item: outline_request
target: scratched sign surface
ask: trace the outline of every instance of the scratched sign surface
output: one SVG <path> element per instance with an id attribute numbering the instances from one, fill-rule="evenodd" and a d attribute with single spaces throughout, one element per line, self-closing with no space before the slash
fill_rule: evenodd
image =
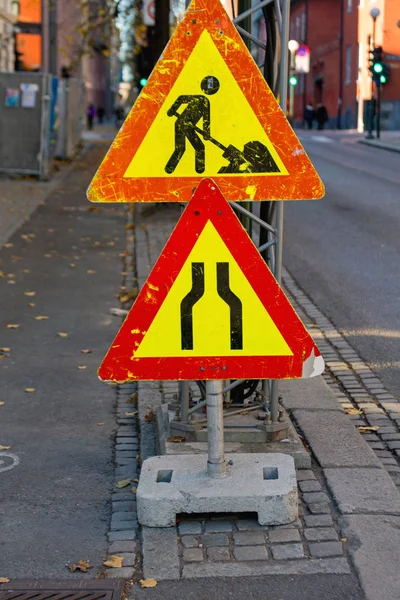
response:
<path id="1" fill-rule="evenodd" d="M 99 370 L 100 379 L 122 382 L 139 379 L 150 380 L 266 378 L 298 378 L 319 375 L 324 367 L 324 362 L 316 346 L 238 219 L 212 180 L 203 179 L 183 214 L 107 354 Z"/>
<path id="2" fill-rule="evenodd" d="M 323 197 L 324 186 L 246 47 L 219 0 L 193 0 L 183 20 L 179 25 L 89 187 L 88 198 L 95 202 L 188 201 L 202 177 L 212 177 L 227 200 L 277 200 L 316 199 Z"/>

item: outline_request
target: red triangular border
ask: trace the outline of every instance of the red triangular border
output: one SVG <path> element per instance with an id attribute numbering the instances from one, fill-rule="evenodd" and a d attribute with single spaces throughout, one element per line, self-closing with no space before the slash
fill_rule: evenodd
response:
<path id="1" fill-rule="evenodd" d="M 312 377 L 312 366 L 304 373 L 303 365 L 311 355 L 320 356 L 318 349 L 230 206 L 212 180 L 206 178 L 199 185 L 192 199 L 186 208 L 101 365 L 98 376 L 102 379 L 122 382 L 136 380 L 184 380 L 288 378 Z M 294 356 L 270 356 L 133 358 L 134 349 L 138 348 L 144 336 L 142 331 L 147 331 L 163 303 L 208 220 L 211 221 L 292 351 Z"/>
<path id="2" fill-rule="evenodd" d="M 202 32 L 206 29 L 231 72 L 289 173 L 287 176 L 242 174 L 244 176 L 214 176 L 214 180 L 227 200 L 287 200 L 318 199 L 324 196 L 324 186 L 244 43 L 219 0 L 193 0 L 152 73 L 147 84 L 132 109 L 95 176 L 88 190 L 88 199 L 94 202 L 130 202 L 159 201 L 180 202 L 189 200 L 202 177 L 198 175 L 193 177 L 141 177 L 124 179 L 124 174 L 196 44 Z"/>

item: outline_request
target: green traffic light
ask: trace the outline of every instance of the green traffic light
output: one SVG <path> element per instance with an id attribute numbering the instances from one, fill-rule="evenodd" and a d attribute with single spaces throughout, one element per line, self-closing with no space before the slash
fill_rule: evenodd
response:
<path id="1" fill-rule="evenodd" d="M 298 80 L 296 76 L 291 76 L 289 80 L 290 85 L 295 86 L 298 84 Z"/>
<path id="2" fill-rule="evenodd" d="M 387 79 L 385 75 L 381 75 L 380 78 L 380 82 L 381 84 L 385 84 L 387 81 Z"/>
<path id="3" fill-rule="evenodd" d="M 140 81 L 140 85 L 143 87 L 147 84 L 147 80 L 146 78 L 142 78 Z"/>
<path id="4" fill-rule="evenodd" d="M 378 74 L 383 72 L 383 67 L 381 63 L 375 63 L 373 67 L 374 72 Z"/>

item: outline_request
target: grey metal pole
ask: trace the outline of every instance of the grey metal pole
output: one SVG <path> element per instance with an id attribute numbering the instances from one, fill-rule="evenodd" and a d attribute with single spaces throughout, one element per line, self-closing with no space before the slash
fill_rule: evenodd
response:
<path id="1" fill-rule="evenodd" d="M 180 414 L 181 422 L 188 423 L 189 417 L 189 404 L 190 382 L 188 381 L 180 381 L 179 384 L 179 390 L 180 410 Z"/>
<path id="2" fill-rule="evenodd" d="M 207 468 L 209 477 L 216 478 L 222 477 L 226 475 L 226 466 L 224 454 L 224 434 L 223 411 L 223 399 L 222 395 L 223 385 L 223 381 L 219 380 L 215 381 L 206 381 L 207 420 L 208 454 L 208 459 Z"/>
<path id="3" fill-rule="evenodd" d="M 280 107 L 286 115 L 288 75 L 288 50 L 290 17 L 290 0 L 282 0 L 282 15 L 281 42 L 282 52 L 280 70 Z M 280 285 L 282 281 L 282 264 L 283 242 L 284 206 L 283 200 L 276 203 L 276 230 L 275 277 Z M 270 402 L 271 420 L 273 425 L 277 423 L 279 411 L 278 404 L 278 380 L 272 380 L 271 385 L 271 398 Z"/>

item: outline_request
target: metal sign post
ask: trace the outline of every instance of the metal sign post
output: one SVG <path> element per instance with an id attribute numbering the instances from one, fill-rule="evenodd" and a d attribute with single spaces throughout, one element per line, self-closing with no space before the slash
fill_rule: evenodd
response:
<path id="1" fill-rule="evenodd" d="M 223 381 L 218 380 L 214 381 L 206 381 L 207 422 L 208 452 L 207 472 L 209 477 L 216 478 L 222 477 L 226 475 L 226 464 L 224 454 L 224 433 L 223 410 Z"/>

